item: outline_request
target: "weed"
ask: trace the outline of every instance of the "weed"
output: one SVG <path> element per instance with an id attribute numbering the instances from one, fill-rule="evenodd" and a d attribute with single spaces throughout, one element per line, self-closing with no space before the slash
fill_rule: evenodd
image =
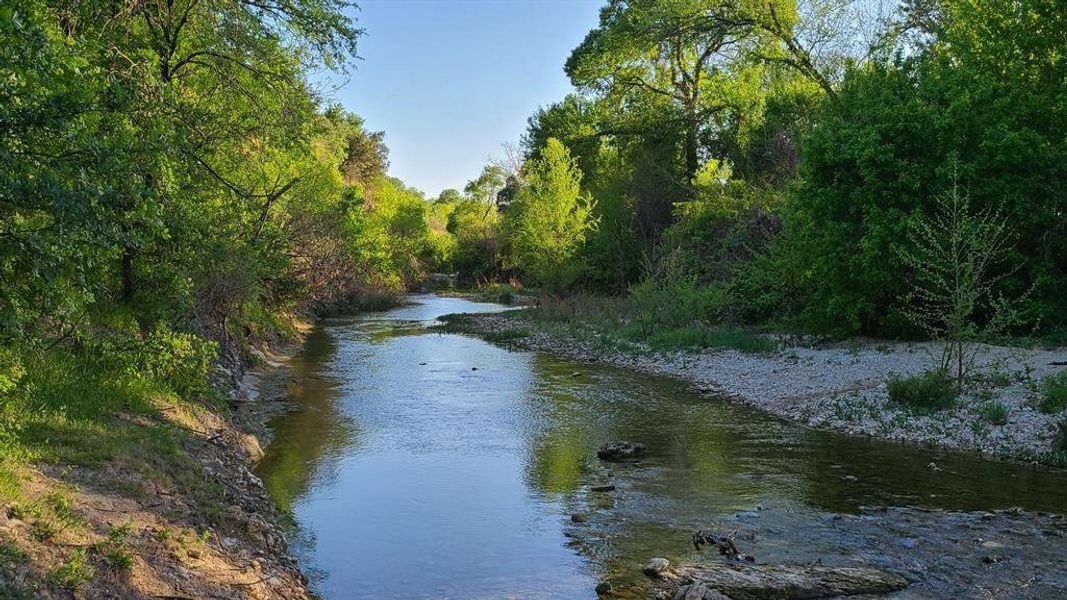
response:
<path id="1" fill-rule="evenodd" d="M 1043 380 L 1041 386 L 1041 397 L 1039 408 L 1044 412 L 1048 414 L 1052 414 L 1060 412 L 1067 408 L 1067 370 L 1064 370 Z"/>
<path id="2" fill-rule="evenodd" d="M 107 539 L 94 545 L 93 549 L 95 553 L 102 557 L 110 569 L 122 571 L 128 570 L 132 566 L 133 558 L 128 548 L 127 541 L 130 531 L 129 523 L 111 527 Z"/>
<path id="3" fill-rule="evenodd" d="M 41 518 L 36 520 L 31 524 L 30 531 L 31 538 L 39 542 L 49 541 L 61 533 L 63 529 L 56 521 L 49 519 Z"/>
<path id="4" fill-rule="evenodd" d="M 511 329 L 491 332 L 484 335 L 484 339 L 491 343 L 502 344 L 527 337 L 530 335 L 530 331 L 523 329 Z"/>
<path id="5" fill-rule="evenodd" d="M 53 584 L 75 591 L 94 576 L 94 568 L 88 563 L 86 550 L 82 547 L 73 551 L 67 561 L 48 572 L 47 577 Z"/>
<path id="6" fill-rule="evenodd" d="M 996 426 L 1002 426 L 1007 424 L 1009 411 L 1008 407 L 1002 402 L 995 400 L 989 400 L 981 405 L 978 410 L 980 415 L 984 421 Z"/>
<path id="7" fill-rule="evenodd" d="M 29 557 L 23 550 L 13 543 L 7 540 L 0 538 L 0 568 L 14 564 L 26 562 Z"/>

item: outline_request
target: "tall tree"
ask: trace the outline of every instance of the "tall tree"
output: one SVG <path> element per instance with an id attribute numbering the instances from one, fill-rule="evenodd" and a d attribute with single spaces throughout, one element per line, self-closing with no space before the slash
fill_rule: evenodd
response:
<path id="1" fill-rule="evenodd" d="M 572 261 L 585 241 L 587 232 L 596 225 L 592 217 L 592 201 L 581 192 L 581 173 L 565 146 L 558 139 L 550 138 L 538 159 L 531 160 L 527 167 L 526 183 L 510 206 L 507 215 L 507 224 L 512 252 L 512 264 L 532 276 L 537 282 L 556 290 L 562 289 L 566 285 Z"/>
<path id="2" fill-rule="evenodd" d="M 700 167 L 699 142 L 702 127 L 714 116 L 734 106 L 729 84 L 723 73 L 742 66 L 743 52 L 758 42 L 758 30 L 752 28 L 743 2 L 728 0 L 681 0 L 666 2 L 651 0 L 612 0 L 601 11 L 599 24 L 572 53 L 564 68 L 576 86 L 612 97 L 625 106 L 628 96 L 636 92 L 656 96 L 666 101 L 680 112 L 684 126 L 684 162 L 687 179 L 691 179 Z"/>

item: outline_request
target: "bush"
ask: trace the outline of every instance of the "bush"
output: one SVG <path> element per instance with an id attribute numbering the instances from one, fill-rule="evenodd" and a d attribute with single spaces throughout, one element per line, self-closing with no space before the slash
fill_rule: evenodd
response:
<path id="1" fill-rule="evenodd" d="M 1051 414 L 1060 412 L 1067 408 L 1067 369 L 1044 379 L 1042 383 L 1042 395 L 1039 407 L 1044 413 Z"/>
<path id="2" fill-rule="evenodd" d="M 721 288 L 709 286 L 701 286 L 692 279 L 669 280 L 660 282 L 650 278 L 633 288 L 629 297 L 630 309 L 634 318 L 647 334 L 652 334 L 654 330 L 660 327 L 681 327 L 690 326 L 696 323 L 718 323 L 722 317 L 724 294 Z"/>
<path id="3" fill-rule="evenodd" d="M 945 409 L 953 406 L 959 391 L 943 370 L 934 370 L 917 375 L 904 377 L 895 375 L 891 376 L 887 384 L 887 389 L 890 401 L 905 407 L 922 411 L 929 411 Z"/>

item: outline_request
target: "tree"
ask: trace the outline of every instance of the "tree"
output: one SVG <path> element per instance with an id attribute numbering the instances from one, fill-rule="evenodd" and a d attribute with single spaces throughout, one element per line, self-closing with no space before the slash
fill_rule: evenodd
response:
<path id="1" fill-rule="evenodd" d="M 1007 264 L 1013 240 L 1004 218 L 989 209 L 973 211 L 968 196 L 960 193 L 954 172 L 951 190 L 937 198 L 935 212 L 930 215 L 919 213 L 909 224 L 907 243 L 899 252 L 903 261 L 912 271 L 910 281 L 912 288 L 906 296 L 908 317 L 931 338 L 939 342 L 942 348 L 937 367 L 939 372 L 951 375 L 960 387 L 973 368 L 979 340 L 1004 333 L 1020 321 L 1015 303 L 994 292 L 997 283 L 1012 271 Z"/>
<path id="2" fill-rule="evenodd" d="M 464 188 L 464 192 L 469 198 L 487 205 L 495 204 L 497 193 L 506 186 L 507 172 L 501 167 L 494 164 L 486 164 L 477 178 L 468 182 Z"/>
<path id="3" fill-rule="evenodd" d="M 682 0 L 671 2 L 659 2 L 655 0 L 612 0 L 601 10 L 599 26 L 590 32 L 567 60 L 565 69 L 575 86 L 615 97 L 621 103 L 632 93 L 650 94 L 669 103 L 679 111 L 684 125 L 684 163 L 687 180 L 691 180 L 700 166 L 699 145 L 701 130 L 713 116 L 737 106 L 731 91 L 729 71 L 752 66 L 743 61 L 743 52 L 759 41 L 740 3 L 727 0 Z"/>
<path id="4" fill-rule="evenodd" d="M 530 161 L 526 168 L 527 174 L 526 182 L 509 209 L 507 227 L 511 250 L 511 265 L 532 277 L 534 281 L 558 291 L 567 286 L 571 266 L 570 261 L 579 252 L 589 230 L 597 226 L 592 217 L 593 202 L 581 192 L 581 172 L 565 147 L 558 139 L 550 138 L 541 153 L 541 158 Z"/>

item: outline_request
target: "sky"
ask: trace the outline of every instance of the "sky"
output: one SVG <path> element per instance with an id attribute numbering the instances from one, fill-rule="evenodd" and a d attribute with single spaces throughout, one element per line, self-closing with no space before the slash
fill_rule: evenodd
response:
<path id="1" fill-rule="evenodd" d="M 360 9 L 354 14 L 367 33 L 360 39 L 355 69 L 343 78 L 333 77 L 331 98 L 364 118 L 369 129 L 385 131 L 390 154 L 390 174 L 434 197 L 445 188 L 459 188 L 477 176 L 488 159 L 504 157 L 503 142 L 517 143 L 526 126 L 526 120 L 539 107 L 562 99 L 572 88 L 562 69 L 566 58 L 596 24 L 602 0 L 357 0 Z"/>

